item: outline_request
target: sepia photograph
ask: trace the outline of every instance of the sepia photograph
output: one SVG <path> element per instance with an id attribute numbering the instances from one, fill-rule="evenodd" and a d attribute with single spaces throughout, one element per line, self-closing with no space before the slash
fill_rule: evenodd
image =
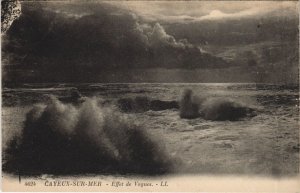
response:
<path id="1" fill-rule="evenodd" d="M 110 190 L 117 191 L 126 186 L 136 191 L 147 191 L 190 190 L 191 186 L 173 182 L 173 178 L 186 176 L 237 177 L 272 179 L 292 179 L 299 177 L 299 1 L 95 1 L 64 0 L 56 1 L 20 1 L 2 0 L 1 5 L 1 90 L 2 188 L 15 191 L 17 186 L 27 188 L 80 187 L 80 191 L 87 191 L 90 186 L 99 191 Z M 92 180 L 79 182 L 87 178 Z"/>

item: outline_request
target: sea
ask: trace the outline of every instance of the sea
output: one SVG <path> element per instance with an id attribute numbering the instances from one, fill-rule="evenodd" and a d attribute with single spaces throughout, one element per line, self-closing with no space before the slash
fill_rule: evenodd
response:
<path id="1" fill-rule="evenodd" d="M 135 124 L 145 130 L 164 147 L 168 156 L 177 163 L 172 173 L 181 174 L 196 174 L 213 175 L 228 174 L 274 176 L 293 176 L 299 174 L 299 85 L 264 84 L 250 83 L 41 83 L 39 84 L 23 84 L 16 86 L 3 86 L 2 91 L 2 150 L 7 149 L 9 141 L 16 136 L 21 136 L 27 113 L 37 104 L 46 104 L 50 95 L 59 99 L 71 97 L 75 90 L 84 98 L 96 98 L 106 102 L 117 108 L 118 100 L 123 99 L 134 99 L 138 97 L 143 97 L 153 101 L 180 101 L 187 89 L 191 90 L 193 95 L 205 99 L 228 99 L 255 110 L 257 116 L 245 117 L 235 121 L 227 120 L 209 120 L 200 116 L 192 119 L 185 119 L 180 117 L 179 108 L 173 108 L 158 110 L 148 110 L 132 112 L 119 111 L 126 116 Z"/>

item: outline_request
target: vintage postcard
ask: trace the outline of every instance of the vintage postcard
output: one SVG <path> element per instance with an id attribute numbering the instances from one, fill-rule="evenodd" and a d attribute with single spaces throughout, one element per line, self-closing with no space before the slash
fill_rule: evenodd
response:
<path id="1" fill-rule="evenodd" d="M 2 191 L 41 191 L 178 192 L 284 192 L 295 192 L 300 190 L 299 167 L 299 1 L 81 1 L 77 0 L 47 1 L 20 1 L 2 0 L 1 5 L 1 73 Z"/>

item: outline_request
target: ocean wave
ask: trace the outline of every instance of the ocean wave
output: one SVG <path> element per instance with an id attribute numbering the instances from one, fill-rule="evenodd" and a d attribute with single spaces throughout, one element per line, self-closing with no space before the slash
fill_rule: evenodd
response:
<path id="1" fill-rule="evenodd" d="M 188 89 L 184 91 L 182 98 L 180 102 L 180 118 L 192 119 L 200 117 L 203 117 L 204 119 L 216 121 L 226 121 L 224 120 L 235 121 L 239 120 L 242 118 L 247 117 L 251 117 L 256 115 L 255 110 L 251 107 L 229 98 L 201 98 L 193 95 L 192 90 Z"/>
<path id="2" fill-rule="evenodd" d="M 96 98 L 87 98 L 83 103 L 78 106 L 63 103 L 54 97 L 47 104 L 37 105 L 27 114 L 21 138 L 16 137 L 10 142 L 5 154 L 3 170 L 12 173 L 18 173 L 23 175 L 48 174 L 75 174 L 96 173 L 145 174 L 150 175 L 167 173 L 172 171 L 172 162 L 162 146 L 142 128 L 134 124 L 114 107 L 108 105 L 102 106 Z"/>
<path id="3" fill-rule="evenodd" d="M 138 96 L 134 98 L 122 98 L 117 101 L 117 106 L 124 112 L 143 112 L 151 110 L 154 111 L 160 111 L 170 109 L 178 109 L 179 107 L 179 105 L 177 101 L 168 101 L 156 100 L 152 100 L 147 97 L 143 96 Z"/>

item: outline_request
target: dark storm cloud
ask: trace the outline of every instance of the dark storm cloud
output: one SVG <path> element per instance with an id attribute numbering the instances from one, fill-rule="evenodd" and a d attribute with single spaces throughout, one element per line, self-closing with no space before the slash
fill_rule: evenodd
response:
<path id="1" fill-rule="evenodd" d="M 187 23 L 173 24 L 168 24 L 166 30 L 169 34 L 177 37 L 178 38 L 184 38 L 191 42 L 199 44 L 222 45 L 237 45 L 255 43 L 266 41 L 274 41 L 278 42 L 289 41 L 296 41 L 298 36 L 298 15 L 294 15 L 293 17 L 276 17 L 254 18 L 251 19 L 247 18 L 239 20 L 235 20 L 225 21 L 222 20 L 218 21 L 205 21 L 197 23 L 191 24 Z"/>
<path id="2" fill-rule="evenodd" d="M 82 3 L 75 1 L 66 3 L 60 2 L 22 3 L 22 14 L 20 18 L 14 21 L 11 27 L 2 38 L 2 60 L 4 81 L 25 82 L 73 81 L 88 82 L 92 81 L 103 82 L 146 82 L 151 81 L 176 82 L 180 81 L 225 82 L 257 81 L 261 80 L 269 82 L 282 82 L 278 77 L 289 77 L 293 83 L 298 80 L 298 16 L 294 2 L 217 2 L 213 3 L 201 2 L 145 2 L 141 1 L 119 2 L 88 2 Z"/>
<path id="3" fill-rule="evenodd" d="M 136 15 L 125 10 L 104 3 L 75 4 L 57 3 L 53 4 L 49 3 L 22 3 L 22 14 L 12 25 L 8 31 L 3 42 L 3 55 L 8 56 L 3 60 L 13 68 L 17 68 L 23 72 L 12 76 L 36 76 L 35 73 L 39 73 L 43 79 L 61 79 L 58 77 L 69 79 L 76 79 L 83 82 L 86 77 L 95 76 L 101 71 L 111 69 L 120 70 L 124 69 L 149 68 L 157 67 L 166 68 L 182 68 L 186 69 L 201 68 L 211 68 L 228 66 L 228 64 L 223 60 L 206 53 L 202 53 L 200 48 L 190 43 L 185 39 L 181 39 L 177 40 L 174 36 L 167 34 L 164 28 L 159 22 L 153 23 L 147 23 L 140 21 Z"/>

